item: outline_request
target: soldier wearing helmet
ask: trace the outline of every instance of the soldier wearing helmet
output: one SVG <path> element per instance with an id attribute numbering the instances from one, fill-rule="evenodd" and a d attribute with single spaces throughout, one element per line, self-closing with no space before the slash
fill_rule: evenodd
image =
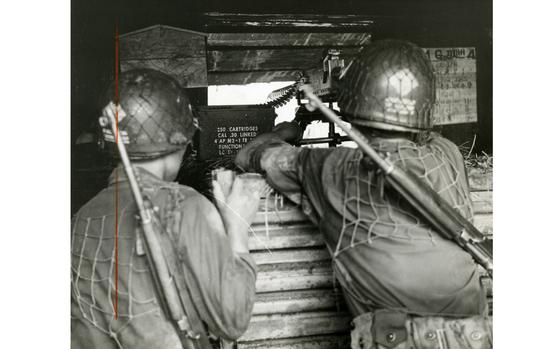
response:
<path id="1" fill-rule="evenodd" d="M 470 255 L 453 242 L 440 236 L 411 205 L 386 183 L 374 164 L 359 150 L 341 147 L 326 149 L 298 148 L 290 145 L 303 134 L 296 123 L 280 123 L 273 132 L 259 136 L 238 153 L 236 163 L 243 169 L 265 173 L 267 181 L 271 186 L 302 206 L 303 210 L 320 229 L 333 259 L 333 269 L 343 291 L 356 328 L 352 335 L 352 346 L 356 348 L 419 348 L 410 330 L 414 319 L 431 319 L 430 325 L 414 324 L 416 333 L 426 332 L 434 341 L 439 336 L 427 331 L 436 323 L 444 323 L 449 318 L 467 318 L 471 320 L 461 328 L 487 327 L 484 317 L 488 309 L 477 266 Z M 435 101 L 435 78 L 432 66 L 422 50 L 410 42 L 395 40 L 380 40 L 365 48 L 348 68 L 342 80 L 338 104 L 344 118 L 369 138 L 370 145 L 390 159 L 394 164 L 414 173 L 472 222 L 473 213 L 464 161 L 457 147 L 450 141 L 432 132 L 432 111 Z M 460 336 L 443 339 L 454 345 Z M 490 340 L 487 334 L 480 343 L 487 347 Z"/>
<path id="2" fill-rule="evenodd" d="M 248 251 L 247 229 L 258 208 L 259 193 L 238 180 L 234 182 L 229 195 L 223 198 L 230 209 L 219 210 L 203 196 L 191 188 L 173 183 L 197 126 L 188 98 L 175 79 L 155 70 L 144 69 L 125 72 L 119 78 L 118 120 L 121 138 L 137 171 L 143 189 L 151 201 L 164 229 L 174 239 L 186 282 L 187 313 L 192 335 L 188 342 L 191 348 L 209 348 L 211 343 L 208 334 L 228 340 L 235 340 L 246 330 L 252 312 L 255 290 L 256 266 Z M 171 322 L 166 318 L 152 278 L 144 247 L 140 238 L 138 212 L 122 165 L 118 165 L 110 176 L 108 186 L 79 210 L 72 220 L 72 294 L 71 303 L 73 348 L 183 348 L 182 344 Z M 103 136 L 109 150 L 115 148 L 115 138 L 109 128 L 102 128 Z M 114 108 L 115 86 L 110 86 L 103 104 L 106 108 Z"/>

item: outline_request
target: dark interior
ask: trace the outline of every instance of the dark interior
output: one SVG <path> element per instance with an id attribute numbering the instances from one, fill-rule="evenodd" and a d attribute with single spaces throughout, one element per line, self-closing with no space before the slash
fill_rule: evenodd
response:
<path id="1" fill-rule="evenodd" d="M 391 37 L 411 40 L 422 47 L 476 47 L 477 122 L 437 127 L 438 131 L 458 144 L 472 142 L 473 136 L 477 136 L 473 151 L 492 154 L 492 2 L 479 0 L 468 1 L 448 0 L 364 0 L 252 1 L 244 0 L 227 2 L 222 0 L 190 1 L 96 1 L 74 0 L 71 5 L 71 113 L 72 175 L 72 213 L 104 186 L 107 172 L 111 165 L 110 161 L 99 154 L 94 143 L 76 145 L 79 136 L 86 132 L 94 132 L 100 107 L 98 101 L 103 90 L 113 78 L 115 67 L 115 32 L 122 34 L 159 24 L 210 34 L 245 33 L 370 33 L 372 40 Z M 257 69 L 240 67 L 239 53 L 252 48 L 241 42 L 239 48 L 220 44 L 208 42 L 207 48 L 208 62 L 215 63 L 208 71 L 208 84 L 242 84 L 248 76 L 258 78 L 265 71 L 295 71 L 312 53 L 312 47 L 296 46 L 261 45 L 259 49 L 274 50 L 274 55 Z M 207 105 L 207 88 L 199 87 L 188 90 L 194 105 Z M 348 49 L 352 49 L 355 43 L 348 43 Z"/>

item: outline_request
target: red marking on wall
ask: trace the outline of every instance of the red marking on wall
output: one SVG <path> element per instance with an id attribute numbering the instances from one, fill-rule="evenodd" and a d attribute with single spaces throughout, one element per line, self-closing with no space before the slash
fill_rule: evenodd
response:
<path id="1" fill-rule="evenodd" d="M 118 259 L 118 230 L 119 218 L 118 211 L 119 204 L 118 170 L 118 166 L 115 175 L 116 179 L 115 186 L 116 184 L 115 191 L 115 284 L 114 307 L 114 316 L 116 320 L 118 317 L 118 266 L 119 268 Z M 115 122 L 117 133 L 116 131 L 115 140 L 117 145 L 119 141 L 119 92 L 118 88 L 119 60 L 119 45 L 118 22 L 115 25 L 115 90 L 116 118 Z"/>

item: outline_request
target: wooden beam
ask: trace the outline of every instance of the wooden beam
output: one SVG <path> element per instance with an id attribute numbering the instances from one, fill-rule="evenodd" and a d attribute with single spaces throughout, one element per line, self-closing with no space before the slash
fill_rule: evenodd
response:
<path id="1" fill-rule="evenodd" d="M 488 173 L 484 173 L 475 171 L 469 172 L 469 184 L 471 192 L 476 191 L 492 191 L 493 187 L 493 172 Z"/>
<path id="2" fill-rule="evenodd" d="M 244 342 L 238 342 L 237 349 L 335 349 L 350 348 L 350 337 L 348 332 L 343 334 L 339 334 L 320 336 L 313 336 L 282 339 L 272 339 Z"/>
<path id="3" fill-rule="evenodd" d="M 285 292 L 276 292 L 257 294 L 253 310 L 253 315 L 259 315 L 285 313 L 306 312 L 342 308 L 346 308 L 340 289 L 336 292 L 332 289 L 320 290 L 308 290 Z"/>
<path id="4" fill-rule="evenodd" d="M 310 313 L 271 315 L 258 315 L 253 317 L 246 332 L 239 340 L 240 342 L 247 341 L 267 339 L 275 339 L 328 334 L 346 332 L 350 331 L 350 325 L 351 317 L 348 313 L 330 312 L 311 312 Z"/>
<path id="5" fill-rule="evenodd" d="M 287 234 L 283 234 L 278 235 L 278 231 L 283 231 L 285 225 L 302 224 L 309 221 L 307 217 L 298 207 L 292 206 L 287 206 L 283 208 L 269 208 L 269 211 L 260 210 L 253 221 L 252 230 L 256 234 L 251 245 L 256 249 L 261 249 L 272 248 L 269 246 L 295 246 L 288 244 L 287 240 L 291 239 L 293 235 Z M 472 192 L 471 196 L 475 213 L 474 219 L 474 223 L 476 227 L 487 234 L 492 235 L 493 218 L 492 208 L 493 195 L 491 191 L 480 191 L 478 192 Z M 269 235 L 272 231 L 273 237 L 271 238 L 267 237 L 267 225 Z M 305 230 L 305 225 L 302 227 L 297 230 Z"/>
<path id="6" fill-rule="evenodd" d="M 256 292 L 258 293 L 316 289 L 333 289 L 336 285 L 332 267 L 329 263 L 307 262 L 309 263 L 301 263 L 293 265 L 272 265 L 266 268 L 260 265 L 256 283 Z"/>
<path id="7" fill-rule="evenodd" d="M 204 58 L 167 58 L 165 59 L 153 59 L 131 60 L 124 60 L 120 61 L 121 70 L 124 71 L 141 68 L 148 68 L 157 70 L 170 75 L 177 79 L 183 88 L 192 88 L 207 87 L 208 84 L 207 79 L 206 63 Z"/>
<path id="8" fill-rule="evenodd" d="M 322 29 L 333 30 L 337 29 L 372 30 L 379 16 L 345 15 L 301 14 L 251 14 L 221 13 L 213 12 L 205 14 L 206 24 L 208 28 L 216 27 L 239 28 L 256 28 L 271 27 L 278 28 L 311 29 Z"/>
<path id="9" fill-rule="evenodd" d="M 484 274 L 487 276 L 482 276 L 481 278 L 481 282 L 485 288 L 487 293 L 486 296 L 489 297 L 493 297 L 493 280 L 488 276 L 487 275 L 484 269 L 482 269 L 482 274 Z"/>
<path id="10" fill-rule="evenodd" d="M 332 47 L 343 46 L 360 46 L 366 44 L 369 40 L 371 35 L 368 33 L 210 33 L 208 35 L 207 44 L 211 50 L 215 46 L 237 47 L 282 46 L 303 46 L 307 47 L 320 46 Z"/>
<path id="11" fill-rule="evenodd" d="M 474 212 L 478 214 L 483 213 L 493 213 L 493 191 L 478 191 L 476 192 L 471 192 L 471 199 L 473 203 Z"/>
<path id="12" fill-rule="evenodd" d="M 256 287 L 257 293 L 297 290 L 324 288 L 332 288 L 335 283 L 332 267 L 328 264 L 325 265 L 308 263 L 294 267 L 288 266 L 283 270 L 275 270 L 273 269 L 268 271 L 259 269 L 257 276 Z"/>
<path id="13" fill-rule="evenodd" d="M 171 58 L 183 58 L 204 57 L 206 52 L 206 43 L 205 34 L 200 33 L 178 28 L 160 25 L 157 25 L 136 31 L 124 34 L 120 36 L 120 54 L 121 60 L 148 59 Z"/>
<path id="14" fill-rule="evenodd" d="M 257 265 L 289 263 L 314 262 L 330 260 L 331 257 L 326 249 L 313 249 L 305 248 L 307 249 L 289 250 L 282 250 L 271 252 L 268 251 L 254 252 L 250 254 L 254 259 Z"/>
<path id="15" fill-rule="evenodd" d="M 471 199 L 473 203 L 474 212 L 478 214 L 487 213 L 493 213 L 493 191 L 471 191 Z M 274 199 L 270 198 L 266 204 L 265 199 L 261 199 L 259 210 L 261 214 L 256 222 L 260 222 L 265 219 L 266 213 L 270 214 L 279 215 L 283 211 L 289 211 L 300 210 L 297 206 L 293 204 L 286 199 L 282 204 L 284 206 L 279 206 L 274 203 Z M 269 223 L 274 222 L 269 219 Z M 300 219 L 298 214 L 297 218 L 295 219 Z"/>
<path id="16" fill-rule="evenodd" d="M 262 230 L 266 228 L 261 225 L 265 225 L 268 223 L 269 226 L 279 224 L 291 224 L 304 222 L 308 220 L 307 216 L 299 209 L 281 210 L 271 210 L 267 212 L 262 211 L 258 212 L 253 223 L 253 230 Z M 488 219 L 487 218 L 489 212 L 492 217 L 492 203 L 489 198 L 491 198 L 492 194 L 476 194 L 473 198 L 474 200 L 475 218 L 478 217 L 481 222 Z"/>
<path id="17" fill-rule="evenodd" d="M 308 223 L 301 225 L 282 225 L 270 226 L 268 231 L 264 225 L 258 226 L 252 226 L 249 237 L 249 247 L 251 251 L 260 250 L 266 251 L 268 250 L 292 248 L 322 246 L 324 243 L 322 236 L 316 227 Z"/>
<path id="18" fill-rule="evenodd" d="M 267 212 L 258 212 L 253 222 L 253 225 L 262 225 L 269 224 L 267 225 L 278 224 L 291 224 L 308 221 L 307 217 L 300 209 L 296 208 L 297 209 L 283 210 L 277 210 L 271 209 Z M 262 229 L 262 227 L 258 229 Z"/>
<path id="19" fill-rule="evenodd" d="M 484 234 L 490 237 L 493 237 L 493 216 L 490 212 L 490 214 L 475 214 L 474 219 L 474 223 L 475 227 L 481 231 Z"/>
<path id="20" fill-rule="evenodd" d="M 210 72 L 208 75 L 208 85 L 243 85 L 251 83 L 266 83 L 276 81 L 296 81 L 299 77 L 301 73 L 301 69 L 297 69 L 293 70 L 284 70 L 262 71 L 231 72 Z"/>
<path id="21" fill-rule="evenodd" d="M 324 48 L 301 48 L 297 49 L 264 49 L 242 50 L 207 50 L 208 72 L 237 72 L 261 70 L 301 70 L 321 67 L 321 60 L 324 52 Z M 358 52 L 360 47 L 348 47 L 341 51 L 341 58 L 353 58 Z"/>

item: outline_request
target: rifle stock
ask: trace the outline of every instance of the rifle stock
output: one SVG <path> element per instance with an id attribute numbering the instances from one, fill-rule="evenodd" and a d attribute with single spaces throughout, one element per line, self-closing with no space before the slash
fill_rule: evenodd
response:
<path id="1" fill-rule="evenodd" d="M 356 142 L 360 149 L 376 163 L 384 174 L 389 184 L 426 218 L 443 237 L 453 240 L 471 255 L 475 261 L 486 269 L 491 278 L 493 275 L 493 261 L 492 248 L 483 234 L 456 210 L 445 201 L 440 195 L 414 175 L 396 166 L 379 155 L 369 144 L 367 138 L 357 130 L 349 127 L 343 122 L 338 117 L 331 109 L 327 108 L 313 92 L 310 86 L 305 85 L 301 87 L 309 101 L 312 108 L 317 108 L 329 119 L 345 131 L 352 140 Z"/>

